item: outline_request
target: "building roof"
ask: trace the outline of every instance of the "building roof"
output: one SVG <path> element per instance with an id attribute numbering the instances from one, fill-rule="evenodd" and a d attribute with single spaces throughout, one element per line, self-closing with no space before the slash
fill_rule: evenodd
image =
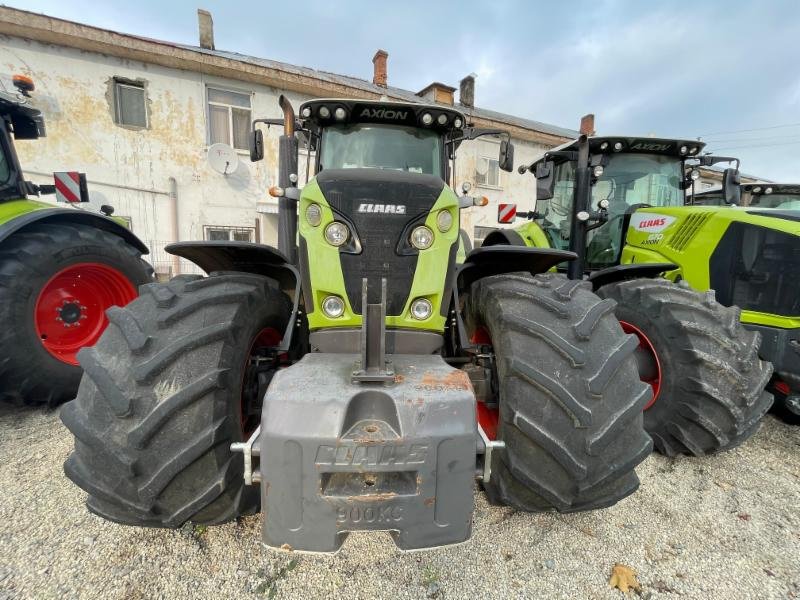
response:
<path id="1" fill-rule="evenodd" d="M 427 102 L 415 92 L 392 86 L 384 87 L 362 78 L 339 74 L 224 50 L 211 50 L 192 45 L 181 44 L 113 31 L 32 12 L 0 6 L 0 33 L 21 38 L 170 67 L 193 71 L 295 91 L 317 97 L 362 97 L 376 99 L 386 95 L 389 99 L 418 103 Z M 482 108 L 469 108 L 455 103 L 454 108 L 461 111 L 478 126 L 506 128 L 513 137 L 547 145 L 556 145 L 577 136 L 577 131 Z"/>

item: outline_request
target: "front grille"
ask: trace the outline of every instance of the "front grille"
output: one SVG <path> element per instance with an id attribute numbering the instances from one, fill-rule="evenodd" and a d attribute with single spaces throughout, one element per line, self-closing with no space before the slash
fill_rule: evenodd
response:
<path id="1" fill-rule="evenodd" d="M 380 279 L 387 279 L 387 315 L 400 315 L 408 298 L 417 266 L 418 253 L 412 249 L 407 253 L 398 253 L 397 248 L 407 224 L 425 218 L 442 192 L 445 183 L 438 177 L 413 173 L 372 169 L 328 169 L 316 176 L 319 186 L 332 209 L 350 221 L 355 229 L 361 245 L 361 253 L 355 254 L 340 249 L 340 258 L 347 296 L 356 314 L 362 313 L 362 278 L 368 278 L 369 303 L 380 303 Z M 391 212 L 358 211 L 363 205 L 393 207 Z M 404 207 L 399 213 L 397 207 Z"/>
<path id="2" fill-rule="evenodd" d="M 681 252 L 686 248 L 709 219 L 712 213 L 705 211 L 698 211 L 690 214 L 682 223 L 666 244 L 675 251 Z"/>
<path id="3" fill-rule="evenodd" d="M 710 260 L 710 282 L 720 303 L 730 306 L 735 305 L 747 310 L 790 317 L 800 316 L 800 236 L 785 233 L 754 225 L 742 223 L 732 223 L 721 239 Z"/>

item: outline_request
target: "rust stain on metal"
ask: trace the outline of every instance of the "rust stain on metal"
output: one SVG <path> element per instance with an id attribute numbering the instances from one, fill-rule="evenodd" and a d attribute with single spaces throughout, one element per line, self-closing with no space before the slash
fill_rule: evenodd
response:
<path id="1" fill-rule="evenodd" d="M 399 384 L 404 382 L 406 377 L 400 374 L 396 374 L 395 377 L 394 381 Z"/>
<path id="2" fill-rule="evenodd" d="M 426 507 L 430 507 L 434 505 L 435 501 L 435 497 L 431 497 L 424 500 L 424 504 Z"/>
<path id="3" fill-rule="evenodd" d="M 393 499 L 399 495 L 395 492 L 382 492 L 368 495 L 356 495 L 347 497 L 346 500 L 350 502 L 381 502 Z"/>
<path id="4" fill-rule="evenodd" d="M 468 375 L 463 370 L 451 370 L 446 375 L 442 376 L 429 372 L 424 373 L 419 385 L 429 388 L 457 391 L 455 390 L 471 390 L 471 385 Z"/>

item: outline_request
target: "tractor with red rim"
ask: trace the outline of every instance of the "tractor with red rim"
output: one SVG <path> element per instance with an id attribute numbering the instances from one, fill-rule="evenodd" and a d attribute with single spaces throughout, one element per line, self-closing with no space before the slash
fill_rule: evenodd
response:
<path id="1" fill-rule="evenodd" d="M 521 216 L 527 220 L 522 226 L 496 230 L 486 237 L 484 246 L 550 247 L 574 251 L 579 258 L 558 268 L 571 279 L 588 281 L 599 296 L 616 305 L 615 313 L 624 331 L 637 337 L 636 359 L 641 379 L 652 387 L 652 395 L 645 406 L 644 422 L 657 450 L 667 455 L 686 454 L 700 456 L 735 447 L 753 435 L 774 399 L 766 389 L 773 371 L 771 364 L 759 358 L 760 332 L 748 330 L 740 321 L 741 310 L 709 286 L 709 256 L 722 253 L 725 230 L 732 224 L 765 218 L 740 212 L 685 206 L 686 194 L 698 176 L 698 167 L 736 159 L 701 155 L 703 143 L 690 140 L 588 135 L 587 131 L 578 138 L 552 150 L 533 163 L 519 168 L 521 174 L 529 170 L 537 179 L 537 207 L 533 212 L 516 213 L 514 205 L 502 205 L 497 218 L 502 222 Z M 726 249 L 720 273 L 710 273 L 720 281 L 730 280 L 730 261 L 741 254 L 741 246 Z M 733 189 L 738 169 L 725 169 L 726 189 Z"/>
<path id="2" fill-rule="evenodd" d="M 71 201 L 89 201 L 83 174 L 68 172 L 55 174 L 55 185 L 38 185 L 26 180 L 15 150 L 15 141 L 36 139 L 46 134 L 42 113 L 28 104 L 34 82 L 24 76 L 14 76 L 18 94 L 0 93 L 0 276 L 0 399 L 16 403 L 53 405 L 74 398 L 82 373 L 76 357 L 81 348 L 95 344 L 109 322 L 118 315 L 112 307 L 122 307 L 136 297 L 138 286 L 152 280 L 153 269 L 141 258 L 149 250 L 132 232 L 111 217 L 70 206 L 59 207 L 33 198 L 43 194 L 56 194 Z M 114 210 L 104 205 L 103 210 L 110 214 Z"/>

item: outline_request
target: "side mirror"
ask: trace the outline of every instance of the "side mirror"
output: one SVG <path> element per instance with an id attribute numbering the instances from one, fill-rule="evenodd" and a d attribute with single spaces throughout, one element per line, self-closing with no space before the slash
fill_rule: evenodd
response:
<path id="1" fill-rule="evenodd" d="M 536 187 L 537 193 L 537 201 L 542 200 L 548 200 L 552 198 L 554 194 L 554 186 L 555 182 L 554 173 L 554 165 L 553 161 L 543 161 L 536 164 L 534 173 L 537 181 Z"/>
<path id="2" fill-rule="evenodd" d="M 726 204 L 740 204 L 741 198 L 740 176 L 738 169 L 728 168 L 723 171 L 722 186 L 722 192 L 724 200 Z"/>
<path id="3" fill-rule="evenodd" d="M 260 129 L 255 129 L 251 132 L 249 142 L 250 158 L 253 163 L 261 160 L 264 158 L 264 148 L 263 133 Z"/>
<path id="4" fill-rule="evenodd" d="M 499 168 L 504 171 L 509 172 L 513 171 L 514 155 L 514 145 L 508 140 L 501 141 L 499 156 Z"/>

